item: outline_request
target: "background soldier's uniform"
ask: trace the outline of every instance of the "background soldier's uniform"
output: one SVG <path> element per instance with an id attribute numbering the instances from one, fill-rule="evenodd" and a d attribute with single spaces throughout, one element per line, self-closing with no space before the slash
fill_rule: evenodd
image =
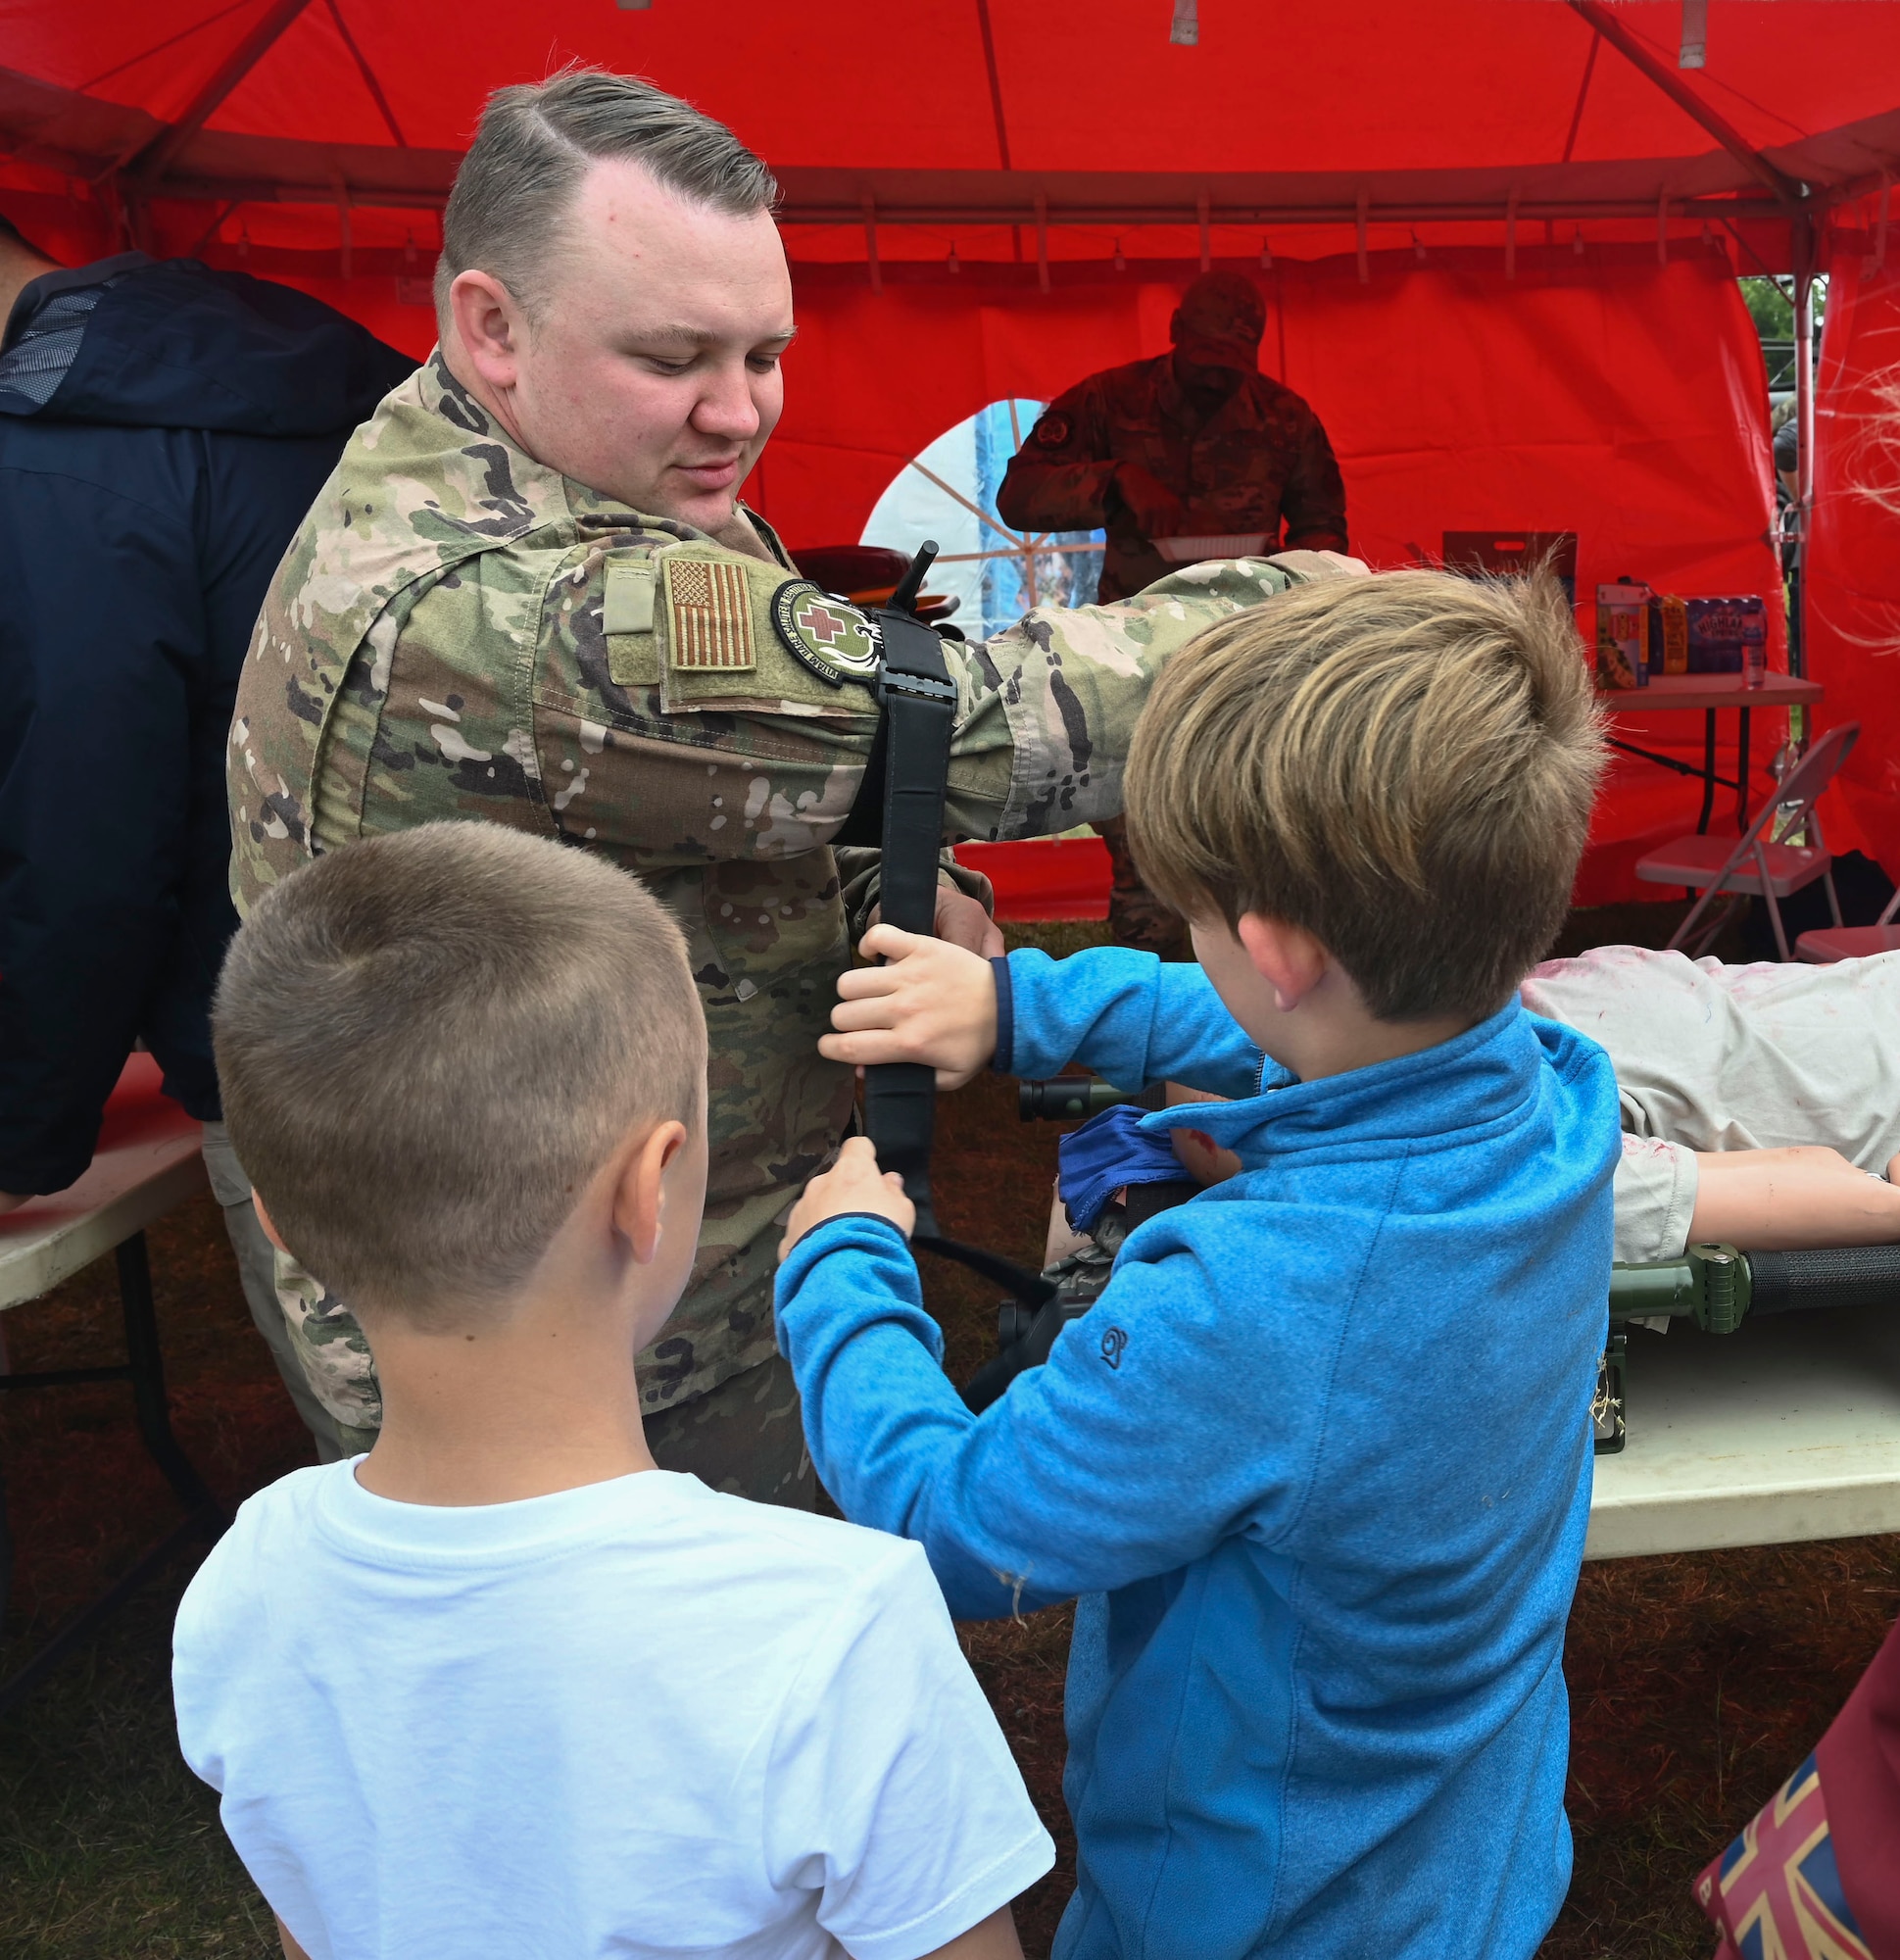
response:
<path id="1" fill-rule="evenodd" d="M 730 548 L 681 522 L 639 514 L 529 459 L 456 382 L 437 357 L 392 394 L 358 433 L 279 568 L 244 669 L 230 746 L 234 893 L 240 911 L 314 853 L 436 818 L 480 817 L 602 850 L 640 875 L 683 926 L 708 1024 L 711 1172 L 694 1281 L 662 1337 L 639 1356 L 643 1401 L 662 1442 L 675 1431 L 706 1481 L 771 1495 L 799 1466 L 796 1412 L 774 1348 L 770 1295 L 782 1216 L 848 1129 L 854 1077 L 816 1053 L 849 953 L 846 899 L 830 842 L 853 806 L 878 722 L 873 694 L 851 664 L 859 616 L 805 585 L 764 525 L 759 557 Z M 946 820 L 950 834 L 992 838 L 1044 834 L 1118 809 L 1128 738 L 1160 662 L 1202 627 L 1286 587 L 1294 573 L 1256 560 L 1188 568 L 1123 608 L 1037 612 L 988 645 L 946 645 L 960 696 Z M 349 1308 L 285 1262 L 279 1285 L 322 1400 L 365 1444 L 381 1419 L 373 1367 Z M 763 1462 L 751 1440 L 761 1418 L 792 1449 Z M 712 1416 L 733 1411 L 721 1474 Z"/>
<path id="2" fill-rule="evenodd" d="M 1265 532 L 1272 553 L 1284 519 L 1288 549 L 1346 550 L 1345 497 L 1340 474 L 1321 421 L 1302 397 L 1263 374 L 1248 371 L 1228 401 L 1206 420 L 1181 390 L 1170 354 L 1094 374 L 1050 403 L 1008 466 L 996 500 L 1002 519 L 1021 530 L 1107 530 L 1098 598 L 1109 602 L 1141 590 L 1171 571 L 1115 490 L 1115 470 L 1123 463 L 1139 464 L 1182 500 L 1187 536 Z M 1177 957 L 1189 957 L 1184 923 L 1139 882 L 1120 819 L 1098 826 L 1110 851 L 1114 881 L 1110 919 L 1116 941 Z"/>

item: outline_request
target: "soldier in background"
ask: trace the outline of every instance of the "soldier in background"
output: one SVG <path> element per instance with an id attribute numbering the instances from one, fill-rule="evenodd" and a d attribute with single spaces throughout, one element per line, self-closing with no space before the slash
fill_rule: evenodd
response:
<path id="1" fill-rule="evenodd" d="M 644 879 L 684 929 L 709 1030 L 709 1181 L 699 1261 L 675 1318 L 638 1361 L 649 1445 L 661 1465 L 760 1499 L 808 1504 L 814 1490 L 791 1376 L 774 1348 L 772 1284 L 783 1216 L 853 1122 L 853 1073 L 817 1054 L 840 975 L 876 894 L 872 874 L 846 881 L 831 844 L 856 798 L 878 724 L 873 622 L 804 579 L 768 525 L 735 500 L 781 412 L 780 356 L 793 337 L 792 291 L 765 167 L 721 126 L 647 83 L 577 70 L 492 96 L 449 201 L 437 286 L 440 348 L 355 437 L 277 571 L 240 683 L 229 756 L 234 895 L 240 910 L 316 853 L 439 817 L 481 817 L 604 853 Z M 959 696 L 949 785 L 948 835 L 995 838 L 1040 835 L 1119 810 L 1123 759 L 1151 677 L 1199 629 L 1330 564 L 1210 565 L 1118 607 L 1038 613 L 988 644 L 945 646 Z M 372 1360 L 349 1306 L 283 1262 L 278 1279 L 315 1386 L 357 1447 L 372 1442 L 381 1412 Z M 938 930 L 981 950 L 995 930 L 972 896 L 945 889 Z"/>
<path id="2" fill-rule="evenodd" d="M 1283 522 L 1286 548 L 1346 552 L 1345 498 L 1340 470 L 1320 419 L 1301 397 L 1257 370 L 1265 309 L 1252 282 L 1234 272 L 1209 272 L 1190 285 L 1171 322 L 1172 353 L 1095 373 L 1060 396 L 1042 414 L 998 490 L 998 510 L 1004 521 L 1026 532 L 1105 528 L 1106 542 L 1098 598 L 1109 602 L 1142 591 L 1169 572 L 1154 539 L 1264 532 L 1266 552 L 1278 551 Z M 1186 927 L 1139 882 L 1119 817 L 1095 825 L 1108 843 L 1114 875 L 1109 923 L 1116 943 L 1188 958 Z"/>

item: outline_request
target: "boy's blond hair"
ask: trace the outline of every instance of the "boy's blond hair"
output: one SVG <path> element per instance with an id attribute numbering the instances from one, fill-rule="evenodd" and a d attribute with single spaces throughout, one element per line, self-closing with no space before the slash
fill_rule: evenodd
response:
<path id="1" fill-rule="evenodd" d="M 645 888 L 603 858 L 489 823 L 447 821 L 363 842 L 318 858 L 264 896 L 232 943 L 217 991 L 213 1028 L 222 1102 L 234 1149 L 291 1252 L 327 1288 L 358 1307 L 446 1326 L 452 1307 L 493 1305 L 517 1290 L 609 1154 L 637 1124 L 676 1117 L 697 1128 L 706 1070 L 705 1024 L 680 930 Z"/>
<path id="2" fill-rule="evenodd" d="M 1336 956 L 1378 1017 L 1394 1021 L 1493 1012 L 1553 941 L 1567 908 L 1605 750 L 1576 623 L 1554 580 L 1481 581 L 1421 569 L 1308 584 L 1205 631 L 1171 662 L 1153 690 L 1132 744 L 1125 788 L 1130 840 L 1147 884 L 1189 916 L 1267 914 L 1309 930 Z"/>

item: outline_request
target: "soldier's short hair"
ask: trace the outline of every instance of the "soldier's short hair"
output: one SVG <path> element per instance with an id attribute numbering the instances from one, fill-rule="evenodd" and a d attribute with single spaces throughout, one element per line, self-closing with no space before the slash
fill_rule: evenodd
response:
<path id="1" fill-rule="evenodd" d="M 1478 581 L 1437 571 L 1411 570 L 1305 584 L 1204 631 L 1171 661 L 1151 693 L 1131 746 L 1125 795 L 1131 846 L 1148 885 L 1191 919 L 1264 914 L 1306 928 L 1336 956 L 1378 1017 L 1394 1021 L 1495 1011 L 1553 941 L 1567 909 L 1604 757 L 1600 720 L 1575 621 L 1554 580 Z"/>
<path id="2" fill-rule="evenodd" d="M 430 823 L 325 854 L 265 894 L 233 941 L 219 979 L 212 1017 L 220 1093 L 233 1147 L 289 1250 L 308 1270 L 353 1306 L 441 1324 L 451 1302 L 485 1307 L 515 1294 L 609 1153 L 636 1125 L 676 1117 L 697 1128 L 706 1072 L 706 1029 L 680 930 L 647 889 L 604 858 L 491 822 Z"/>
<path id="3" fill-rule="evenodd" d="M 773 208 L 779 189 L 768 168 L 724 125 L 647 80 L 575 65 L 537 84 L 505 85 L 488 96 L 472 144 L 460 165 L 445 211 L 434 293 L 439 321 L 447 322 L 450 285 L 461 271 L 479 269 L 498 278 L 533 321 L 542 318 L 548 297 L 548 268 L 583 179 L 594 163 L 606 159 L 637 161 L 668 190 L 717 212 L 742 217 Z"/>

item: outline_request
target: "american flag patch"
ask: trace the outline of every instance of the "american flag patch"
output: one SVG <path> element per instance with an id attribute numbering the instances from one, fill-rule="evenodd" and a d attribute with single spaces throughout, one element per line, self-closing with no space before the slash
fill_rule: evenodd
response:
<path id="1" fill-rule="evenodd" d="M 750 670 L 756 665 L 748 578 L 743 568 L 734 564 L 687 560 L 664 562 L 669 660 L 674 670 Z"/>

